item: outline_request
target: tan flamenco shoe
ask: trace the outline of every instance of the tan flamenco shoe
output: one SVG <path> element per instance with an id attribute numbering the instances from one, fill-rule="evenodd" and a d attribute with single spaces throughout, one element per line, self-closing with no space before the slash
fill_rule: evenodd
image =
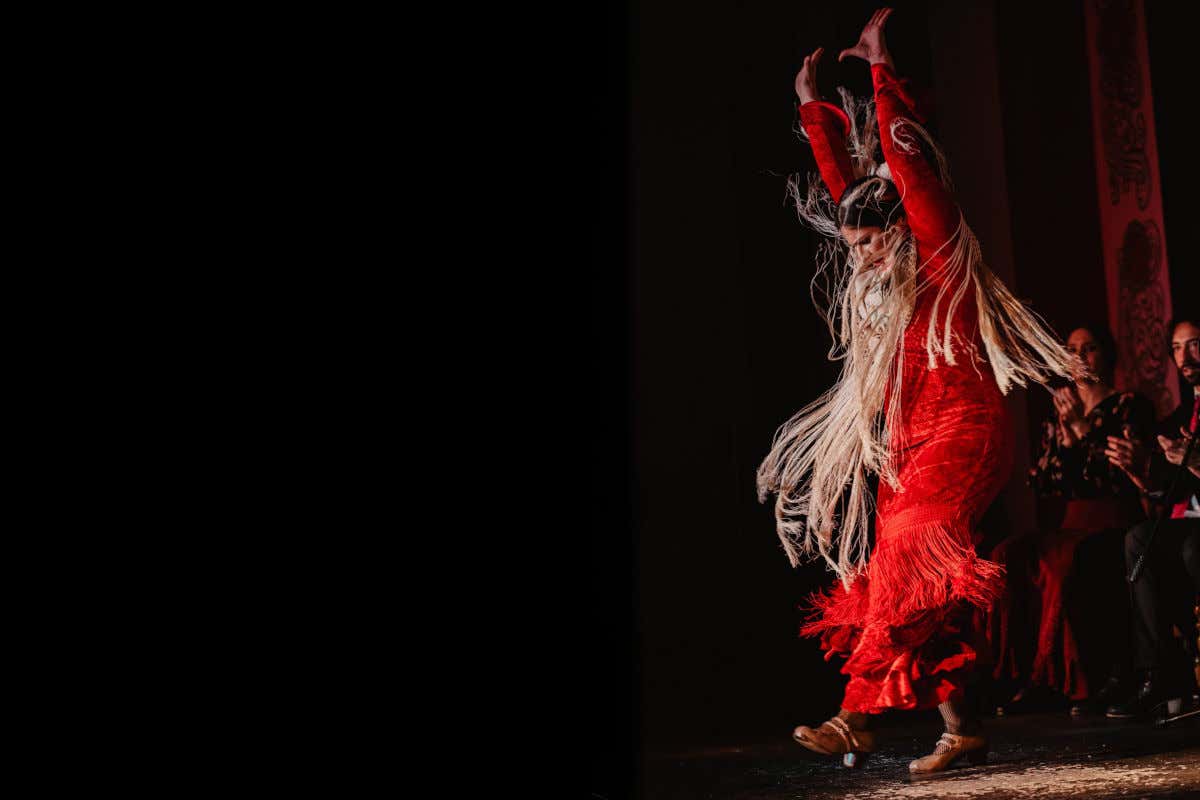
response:
<path id="1" fill-rule="evenodd" d="M 835 716 L 815 729 L 805 726 L 800 726 L 795 729 L 793 735 L 794 740 L 809 750 L 826 755 L 842 755 L 842 761 L 844 766 L 853 768 L 862 764 L 868 754 L 875 750 L 875 733 L 868 731 L 852 729 L 845 720 Z"/>
<path id="2" fill-rule="evenodd" d="M 963 757 L 971 766 L 986 763 L 988 752 L 988 740 L 982 736 L 970 736 L 958 735 L 947 732 L 941 736 L 932 754 L 912 761 L 909 766 L 910 772 L 916 774 L 937 772 L 945 770 L 956 760 Z"/>

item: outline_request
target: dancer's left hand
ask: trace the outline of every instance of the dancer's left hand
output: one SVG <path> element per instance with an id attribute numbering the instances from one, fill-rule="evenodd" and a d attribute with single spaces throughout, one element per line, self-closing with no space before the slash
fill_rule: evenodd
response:
<path id="1" fill-rule="evenodd" d="M 822 46 L 804 59 L 802 67 L 795 80 L 795 89 L 800 103 L 803 104 L 821 99 L 820 94 L 817 88 L 816 70 L 824 50 Z"/>

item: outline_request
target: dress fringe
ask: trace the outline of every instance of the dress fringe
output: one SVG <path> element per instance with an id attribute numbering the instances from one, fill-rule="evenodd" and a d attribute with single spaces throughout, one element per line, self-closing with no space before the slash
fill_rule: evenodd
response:
<path id="1" fill-rule="evenodd" d="M 800 634 L 820 637 L 827 661 L 837 654 L 848 659 L 841 672 L 853 678 L 847 688 L 844 708 L 874 714 L 884 710 L 930 708 L 956 696 L 979 659 L 979 649 L 963 639 L 974 609 L 988 610 L 1005 592 L 1004 566 L 977 556 L 971 542 L 969 522 L 943 518 L 921 521 L 890 529 L 866 567 L 855 576 L 847 589 L 838 581 L 829 591 L 816 593 L 809 597 L 810 612 Z M 928 516 L 928 510 L 917 509 L 920 516 Z"/>

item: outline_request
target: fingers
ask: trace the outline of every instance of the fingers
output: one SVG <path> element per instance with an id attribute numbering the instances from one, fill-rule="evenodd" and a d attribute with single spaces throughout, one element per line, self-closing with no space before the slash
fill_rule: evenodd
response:
<path id="1" fill-rule="evenodd" d="M 1129 440 L 1110 436 L 1108 435 L 1105 449 L 1105 453 L 1113 463 L 1119 463 L 1119 465 L 1132 464 L 1134 458 L 1135 450 L 1134 443 Z"/>
<path id="2" fill-rule="evenodd" d="M 1056 389 L 1052 393 L 1056 403 L 1061 402 L 1067 407 L 1081 406 L 1081 402 L 1078 397 L 1074 392 L 1071 387 L 1063 387 Z"/>
<path id="3" fill-rule="evenodd" d="M 1105 455 L 1110 464 L 1119 468 L 1132 476 L 1136 470 L 1135 461 L 1131 454 L 1115 451 L 1111 449 L 1105 449 Z"/>
<path id="4" fill-rule="evenodd" d="M 1186 450 L 1187 442 L 1183 440 L 1173 440 L 1161 435 L 1157 437 L 1159 445 L 1168 461 L 1173 464 L 1178 464 L 1182 459 L 1184 451 Z"/>
<path id="5" fill-rule="evenodd" d="M 813 67 L 815 67 L 819 61 L 824 51 L 824 47 L 818 47 L 817 50 L 812 53 L 810 57 L 812 60 L 811 62 Z"/>
<path id="6" fill-rule="evenodd" d="M 1186 443 L 1180 440 L 1172 440 L 1160 434 L 1157 438 L 1166 458 L 1169 463 L 1177 465 L 1182 461 Z"/>
<path id="7" fill-rule="evenodd" d="M 841 51 L 838 57 L 838 61 L 842 62 L 848 55 L 853 57 L 857 54 L 855 48 L 848 48 L 842 51 Z"/>
<path id="8" fill-rule="evenodd" d="M 1118 467 L 1127 472 L 1132 471 L 1134 464 L 1134 459 L 1132 450 L 1122 448 L 1111 444 L 1105 448 L 1104 453 L 1108 461 L 1113 465 Z"/>
<path id="9" fill-rule="evenodd" d="M 875 11 L 865 27 L 867 28 L 874 27 L 882 27 L 895 9 L 885 7 Z"/>

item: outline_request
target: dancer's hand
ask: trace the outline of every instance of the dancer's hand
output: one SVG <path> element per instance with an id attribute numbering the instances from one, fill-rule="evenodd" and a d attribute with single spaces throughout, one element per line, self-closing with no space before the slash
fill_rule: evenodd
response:
<path id="1" fill-rule="evenodd" d="M 816 73 L 816 67 L 823 53 L 823 47 L 818 49 L 804 59 L 803 65 L 795 80 L 795 89 L 801 104 L 821 99 L 817 86 Z"/>
<path id="2" fill-rule="evenodd" d="M 1122 469 L 1139 490 L 1146 492 L 1147 488 L 1149 461 L 1149 453 L 1140 440 L 1132 438 L 1127 427 L 1121 437 L 1108 436 L 1105 453 L 1110 463 Z"/>
<path id="3" fill-rule="evenodd" d="M 864 28 L 856 45 L 841 52 L 838 59 L 840 63 L 848 56 L 862 58 L 871 64 L 884 63 L 895 69 L 884 38 L 883 27 L 894 10 L 890 8 L 883 8 L 875 12 Z"/>
<path id="4" fill-rule="evenodd" d="M 1174 465 L 1179 465 L 1182 461 L 1189 442 L 1194 435 L 1181 425 L 1180 430 L 1183 438 L 1177 439 L 1170 439 L 1160 434 L 1157 438 L 1160 445 L 1168 462 Z M 1188 464 L 1189 469 L 1200 466 L 1200 451 L 1193 447 L 1193 451 Z"/>
<path id="5" fill-rule="evenodd" d="M 1074 386 L 1066 386 L 1053 390 L 1053 401 L 1057 412 L 1060 425 L 1069 429 L 1078 439 L 1086 435 L 1088 428 L 1083 412 L 1083 405 Z"/>

